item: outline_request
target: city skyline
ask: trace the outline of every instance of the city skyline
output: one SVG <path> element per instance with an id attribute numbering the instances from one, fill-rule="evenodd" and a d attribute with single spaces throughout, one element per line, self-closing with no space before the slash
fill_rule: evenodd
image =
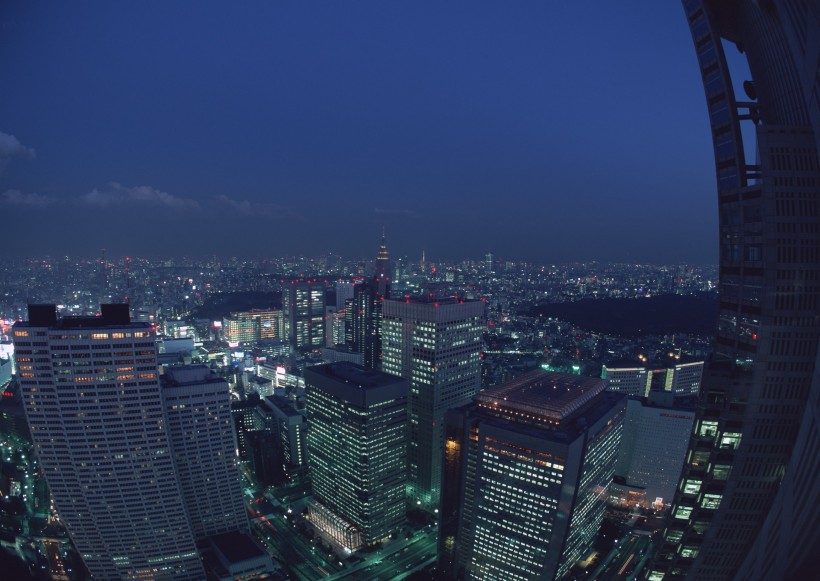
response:
<path id="1" fill-rule="evenodd" d="M 14 241 L 11 254 L 90 253 L 104 247 L 114 254 L 316 254 L 371 255 L 371 239 L 338 237 L 340 230 L 378 233 L 384 225 L 396 255 L 414 255 L 423 249 L 439 260 L 492 253 L 542 261 L 607 260 L 716 262 L 717 243 L 707 120 L 691 103 L 702 96 L 679 7 L 646 2 L 629 8 L 521 7 L 513 10 L 480 4 L 470 8 L 365 6 L 321 8 L 261 5 L 191 14 L 179 6 L 135 11 L 101 4 L 47 11 L 17 2 L 0 10 L 0 80 L 14 89 L 0 106 L 0 201 Z M 94 228 L 75 227 L 83 217 L 94 220 Z M 136 231 L 152 233 L 135 246 Z M 621 30 L 634 27 L 642 35 L 624 36 Z M 565 22 L 576 23 L 587 32 L 582 36 Z"/>

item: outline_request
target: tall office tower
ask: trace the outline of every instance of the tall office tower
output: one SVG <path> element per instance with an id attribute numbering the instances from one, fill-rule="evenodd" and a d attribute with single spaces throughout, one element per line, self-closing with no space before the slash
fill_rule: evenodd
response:
<path id="1" fill-rule="evenodd" d="M 390 263 L 384 235 L 376 259 L 376 269 L 374 277 L 361 283 L 355 285 L 349 320 L 351 326 L 350 337 L 351 341 L 348 345 L 351 350 L 363 354 L 364 367 L 379 368 L 382 356 L 382 341 L 381 337 L 382 317 L 382 305 L 385 299 L 390 298 Z"/>
<path id="2" fill-rule="evenodd" d="M 493 254 L 489 252 L 485 255 L 485 272 L 490 273 L 494 272 L 493 269 L 494 265 L 493 264 Z"/>
<path id="3" fill-rule="evenodd" d="M 340 281 L 335 284 L 336 301 L 335 305 L 338 311 L 344 310 L 347 300 L 353 298 L 353 289 L 354 285 L 352 282 Z"/>
<path id="4" fill-rule="evenodd" d="M 283 287 L 283 309 L 288 340 L 293 348 L 303 352 L 321 348 L 324 344 L 325 338 L 325 294 L 324 287 L 316 282 L 305 282 L 293 281 Z"/>
<path id="5" fill-rule="evenodd" d="M 344 308 L 339 308 L 331 306 L 326 306 L 325 311 L 325 346 L 331 348 L 337 345 L 345 345 L 346 315 Z"/>
<path id="6" fill-rule="evenodd" d="M 231 425 L 230 397 L 227 382 L 204 365 L 170 366 L 162 377 L 162 394 L 165 406 L 165 418 L 170 438 L 173 460 L 184 503 L 196 541 L 200 543 L 209 536 L 237 530 L 248 532 L 249 527 L 241 488 Z"/>
<path id="7" fill-rule="evenodd" d="M 170 439 L 165 422 L 154 332 L 147 323 L 131 323 L 127 305 L 102 305 L 101 317 L 57 317 L 56 305 L 30 305 L 28 322 L 16 322 L 13 333 L 26 412 L 41 467 L 45 474 L 57 510 L 90 573 L 98 579 L 203 579 L 205 575 L 175 472 Z"/>
<path id="8" fill-rule="evenodd" d="M 707 368 L 686 461 L 661 549 L 651 569 L 652 578 L 688 576 L 699 579 L 811 577 L 814 548 L 820 545 L 817 517 L 816 475 L 820 467 L 817 395 L 820 379 L 817 373 L 820 291 L 820 85 L 820 4 L 803 0 L 684 0 L 683 4 L 692 35 L 705 88 L 715 154 L 720 225 L 720 255 L 719 320 L 714 355 Z M 744 52 L 752 78 L 743 82 L 746 99 L 737 99 L 725 54 L 724 38 Z M 746 159 L 741 123 L 749 124 L 756 134 L 756 160 Z"/>
<path id="9" fill-rule="evenodd" d="M 473 403 L 447 412 L 444 490 L 442 494 L 440 546 L 440 565 L 459 579 L 560 579 L 588 551 L 602 522 L 608 490 L 616 463 L 627 396 L 607 391 L 604 380 L 537 370 L 517 379 L 480 392 Z"/>
<path id="10" fill-rule="evenodd" d="M 441 466 L 444 438 L 443 421 L 447 408 L 468 404 L 480 388 L 480 359 L 481 337 L 484 320 L 484 302 L 443 299 L 435 302 L 421 298 L 412 300 L 386 300 L 383 304 L 382 334 L 383 346 L 382 371 L 406 378 L 410 385 L 408 412 L 408 499 L 415 505 L 431 512 L 438 508 L 441 488 Z"/>
<path id="11" fill-rule="evenodd" d="M 251 448 L 249 444 L 249 434 L 261 429 L 255 409 L 260 404 L 260 398 L 259 394 L 253 392 L 247 395 L 247 399 L 240 401 L 232 401 L 230 405 L 233 420 L 236 439 L 237 451 L 240 460 L 247 461 L 251 459 Z"/>
<path id="12" fill-rule="evenodd" d="M 274 395 L 264 398 L 260 407 L 264 414 L 269 416 L 276 421 L 276 445 L 282 449 L 282 459 L 285 472 L 290 476 L 297 475 L 307 470 L 307 449 L 306 426 L 304 415 L 296 410 L 291 403 L 283 396 Z"/>
<path id="13" fill-rule="evenodd" d="M 329 530 L 340 542 L 351 543 L 348 524 L 357 529 L 363 544 L 370 544 L 387 539 L 390 535 L 399 531 L 405 522 L 407 384 L 403 379 L 350 363 L 340 362 L 305 369 L 307 415 L 311 427 L 308 437 L 309 463 L 314 494 L 319 503 L 346 523 L 341 530 Z"/>
<path id="14" fill-rule="evenodd" d="M 625 503 L 645 505 L 670 503 L 673 498 L 687 450 L 688 438 L 692 428 L 697 396 L 675 397 L 672 393 L 663 391 L 650 391 L 648 397 L 630 398 L 628 402 L 622 440 L 614 474 L 624 479 L 621 498 Z"/>
<path id="15" fill-rule="evenodd" d="M 665 391 L 680 396 L 698 395 L 700 388 L 704 366 L 704 361 L 681 362 L 678 361 L 663 367 L 654 367 L 629 363 L 615 363 L 603 366 L 601 377 L 609 382 L 609 390 L 625 394 L 632 397 L 647 397 L 651 391 Z"/>

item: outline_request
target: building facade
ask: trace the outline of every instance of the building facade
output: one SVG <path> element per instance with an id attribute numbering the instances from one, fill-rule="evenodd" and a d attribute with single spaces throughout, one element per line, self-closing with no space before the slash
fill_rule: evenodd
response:
<path id="1" fill-rule="evenodd" d="M 308 441 L 310 473 L 315 497 L 324 507 L 358 531 L 362 544 L 371 544 L 385 540 L 392 534 L 399 532 L 405 521 L 407 390 L 407 382 L 403 379 L 350 363 L 340 362 L 308 368 L 305 372 L 307 413 L 310 426 Z M 351 543 L 352 536 L 336 538 L 340 543 Z M 349 526 L 339 528 L 349 532 Z M 348 545 L 351 550 L 359 547 Z"/>
<path id="2" fill-rule="evenodd" d="M 704 366 L 704 361 L 678 362 L 661 367 L 655 367 L 640 365 L 620 364 L 604 365 L 601 377 L 609 382 L 609 390 L 624 394 L 633 397 L 647 397 L 651 391 L 665 391 L 677 396 L 697 396 L 700 390 Z"/>
<path id="3" fill-rule="evenodd" d="M 408 501 L 430 512 L 438 508 L 441 486 L 441 467 L 444 436 L 443 422 L 447 409 L 469 403 L 480 388 L 480 360 L 481 338 L 484 321 L 484 303 L 479 301 L 407 299 L 403 300 L 385 300 L 383 304 L 382 333 L 382 370 L 406 379 L 410 386 L 408 406 Z"/>
<path id="4" fill-rule="evenodd" d="M 817 401 L 820 286 L 820 89 L 820 5 L 803 0 L 738 1 L 684 0 L 683 5 L 693 38 L 706 95 L 716 163 L 720 235 L 719 319 L 714 355 L 705 372 L 701 395 L 687 456 L 661 549 L 651 568 L 651 578 L 727 579 L 749 573 L 758 578 L 798 578 L 811 564 L 813 550 L 820 542 L 816 518 L 816 479 L 806 469 L 818 466 L 817 410 L 808 404 Z M 744 52 L 752 79 L 743 79 L 744 98 L 738 98 L 724 51 L 732 44 Z M 749 124 L 756 136 L 756 160 L 746 159 L 741 124 Z"/>
<path id="5" fill-rule="evenodd" d="M 196 542 L 201 543 L 209 536 L 234 531 L 248 532 L 249 525 L 241 488 L 233 434 L 228 383 L 204 365 L 169 366 L 162 378 L 162 394 L 165 407 L 165 419 L 170 438 L 175 469 L 183 499 Z"/>
<path id="6" fill-rule="evenodd" d="M 307 282 L 293 281 L 283 287 L 283 313 L 285 324 L 286 335 L 291 346 L 299 351 L 304 352 L 321 348 L 325 341 L 325 291 L 323 286 L 316 282 Z"/>
<path id="7" fill-rule="evenodd" d="M 637 493 L 639 503 L 645 506 L 666 504 L 672 502 L 688 447 L 688 441 L 694 420 L 696 396 L 676 398 L 669 392 L 651 391 L 647 398 L 629 398 L 620 449 L 614 474 L 623 478 L 627 488 Z M 624 497 L 622 501 L 627 502 L 628 497 Z"/>
<path id="8" fill-rule="evenodd" d="M 626 401 L 625 395 L 605 391 L 606 381 L 538 370 L 506 383 L 480 392 L 473 403 L 447 412 L 444 491 L 442 498 L 440 544 L 440 565 L 457 579 L 531 580 L 561 578 L 588 552 L 600 526 L 619 448 Z"/>
<path id="9" fill-rule="evenodd" d="M 102 579 L 203 579 L 205 575 L 176 475 L 157 366 L 157 352 L 153 328 L 148 323 L 131 323 L 127 305 L 103 305 L 101 317 L 57 317 L 56 305 L 30 305 L 28 322 L 16 323 L 13 333 L 25 409 L 38 457 L 60 518 L 92 576 Z"/>

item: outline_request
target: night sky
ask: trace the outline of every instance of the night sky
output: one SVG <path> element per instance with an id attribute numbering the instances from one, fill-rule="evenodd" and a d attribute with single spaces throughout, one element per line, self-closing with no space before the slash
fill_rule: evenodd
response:
<path id="1" fill-rule="evenodd" d="M 36 2 L 12 0 L 0 3 L 0 212 L 5 255 L 111 254 L 261 257 L 332 252 L 347 257 L 374 256 L 383 225 L 392 253 L 418 257 L 425 248 L 429 260 L 477 258 L 489 250 L 505 258 L 549 262 L 584 260 L 705 263 L 716 261 L 717 237 L 715 178 L 703 91 L 683 10 L 677 1 L 387 2 Z"/>

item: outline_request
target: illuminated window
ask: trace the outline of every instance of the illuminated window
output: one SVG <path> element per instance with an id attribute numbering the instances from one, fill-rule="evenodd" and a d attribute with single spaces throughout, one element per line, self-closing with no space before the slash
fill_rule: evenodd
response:
<path id="1" fill-rule="evenodd" d="M 29 336 L 29 332 L 26 330 L 14 330 L 14 335 L 18 337 L 25 337 Z"/>
<path id="2" fill-rule="evenodd" d="M 675 519 L 687 520 L 692 513 L 693 507 L 689 506 L 685 506 L 681 505 L 682 506 L 678 506 L 674 516 Z"/>
<path id="3" fill-rule="evenodd" d="M 683 546 L 680 551 L 680 556 L 684 558 L 695 558 L 698 553 L 697 547 L 689 546 Z"/>
<path id="4" fill-rule="evenodd" d="M 702 420 L 697 432 L 699 436 L 703 437 L 714 438 L 717 433 L 717 426 L 718 422 L 711 420 Z"/>
<path id="5" fill-rule="evenodd" d="M 110 337 L 108 333 L 92 333 L 91 336 L 92 340 L 106 340 Z"/>
<path id="6" fill-rule="evenodd" d="M 713 478 L 716 480 L 727 480 L 729 475 L 731 471 L 731 465 L 714 465 L 712 472 Z"/>
<path id="7" fill-rule="evenodd" d="M 700 504 L 702 508 L 711 509 L 717 509 L 719 506 L 722 499 L 722 495 L 718 494 L 705 494 Z"/>
<path id="8" fill-rule="evenodd" d="M 739 445 L 741 437 L 741 433 L 729 432 L 724 432 L 720 440 L 720 449 L 736 449 Z"/>
<path id="9" fill-rule="evenodd" d="M 700 490 L 702 484 L 702 480 L 690 479 L 686 479 L 684 486 L 683 493 L 689 495 L 693 495 L 697 494 Z"/>

